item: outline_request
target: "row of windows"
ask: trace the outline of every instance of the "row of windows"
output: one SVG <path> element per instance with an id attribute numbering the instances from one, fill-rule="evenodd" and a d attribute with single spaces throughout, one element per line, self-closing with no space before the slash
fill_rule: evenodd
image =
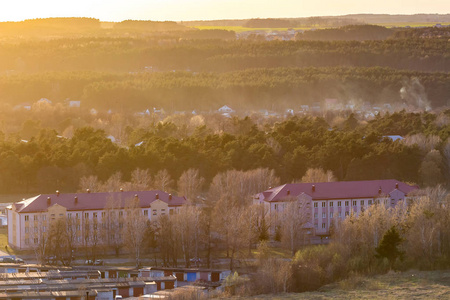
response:
<path id="1" fill-rule="evenodd" d="M 342 217 L 342 213 L 340 212 L 337 213 L 338 218 L 341 218 Z M 334 217 L 334 213 L 332 212 L 331 211 L 329 215 L 331 217 L 329 218 L 333 218 Z M 327 216 L 327 214 L 326 213 L 322 213 L 322 218 L 326 218 Z M 349 211 L 346 211 L 345 213 L 345 217 L 349 216 Z M 315 213 L 314 216 L 315 219 L 318 219 L 318 213 Z"/>
<path id="2" fill-rule="evenodd" d="M 326 207 L 326 201 L 322 201 L 321 203 L 321 207 Z M 341 207 L 342 205 L 342 201 L 337 201 L 337 207 Z M 344 201 L 345 207 L 348 207 L 350 203 L 350 201 Z M 365 205 L 365 200 L 360 200 L 360 205 L 363 206 Z M 353 206 L 357 206 L 357 200 L 353 200 L 352 203 Z M 329 207 L 334 207 L 334 202 L 329 202 Z M 368 200 L 367 203 L 368 205 L 372 205 L 372 200 Z M 315 208 L 319 207 L 318 206 L 318 202 L 315 202 L 314 205 Z M 385 202 L 386 204 L 386 201 Z"/>
<path id="3" fill-rule="evenodd" d="M 67 213 L 67 216 L 70 220 L 73 216 L 76 220 L 80 218 L 80 213 L 74 213 L 76 214 L 71 213 Z M 98 213 L 93 211 L 92 215 L 93 219 L 97 219 L 98 217 Z M 88 219 L 90 214 L 87 212 L 84 213 L 84 219 Z M 165 215 L 166 213 L 166 209 L 161 209 L 161 215 Z M 121 217 L 124 215 L 124 211 L 119 211 L 118 215 Z M 106 217 L 106 212 L 101 212 L 101 217 L 104 218 Z M 25 221 L 28 222 L 30 217 L 29 215 L 25 215 Z M 157 215 L 157 209 L 153 209 L 152 211 L 153 215 Z M 34 221 L 38 221 L 38 215 L 33 215 Z M 42 214 L 42 220 L 46 221 L 46 214 Z M 148 216 L 148 210 L 144 210 L 143 213 L 146 216 Z M 171 216 L 174 212 L 174 209 L 170 209 L 169 212 Z M 115 216 L 115 212 L 110 212 L 111 217 Z M 51 214 L 51 218 L 53 219 L 55 218 L 55 214 Z M 64 215 L 62 213 L 58 215 L 61 217 Z"/>
<path id="4" fill-rule="evenodd" d="M 322 229 L 326 229 L 326 223 L 322 223 L 321 227 Z M 318 224 L 315 224 L 315 229 L 318 229 Z"/>

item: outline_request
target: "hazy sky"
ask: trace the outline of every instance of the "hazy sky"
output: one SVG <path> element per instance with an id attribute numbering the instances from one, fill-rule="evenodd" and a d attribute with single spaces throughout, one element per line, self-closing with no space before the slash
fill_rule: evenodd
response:
<path id="1" fill-rule="evenodd" d="M 105 21 L 121 21 L 126 19 L 159 20 L 192 20 L 233 19 L 279 17 L 295 17 L 337 15 L 360 13 L 378 13 L 401 14 L 428 13 L 450 13 L 450 0 L 330 0 L 312 0 L 308 1 L 298 0 L 0 0 L 0 21 L 16 21 L 34 18 L 59 17 L 93 17 Z"/>

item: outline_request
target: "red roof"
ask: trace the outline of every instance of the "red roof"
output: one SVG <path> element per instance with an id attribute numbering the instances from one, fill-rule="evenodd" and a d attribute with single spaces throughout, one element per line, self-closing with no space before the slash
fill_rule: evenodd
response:
<path id="1" fill-rule="evenodd" d="M 270 202 L 282 201 L 288 197 L 297 196 L 304 193 L 312 197 L 313 200 L 344 199 L 369 198 L 379 197 L 381 188 L 381 196 L 386 196 L 396 189 L 408 195 L 412 191 L 420 188 L 417 186 L 412 186 L 394 179 L 390 179 L 388 180 L 354 181 L 329 182 L 313 183 L 307 183 L 287 184 L 270 189 L 263 192 L 264 200 Z M 396 187 L 398 183 L 398 189 Z"/>
<path id="2" fill-rule="evenodd" d="M 162 191 L 156 190 L 154 191 L 130 191 L 106 193 L 82 193 L 60 194 L 44 194 L 21 201 L 14 204 L 17 211 L 21 213 L 40 212 L 47 211 L 48 207 L 57 204 L 66 207 L 68 211 L 91 210 L 100 210 L 104 209 L 109 201 L 113 200 L 121 208 L 125 208 L 127 200 L 133 199 L 137 195 L 139 199 L 139 203 L 141 208 L 149 207 L 152 202 L 157 200 L 157 194 L 160 201 L 166 202 L 170 206 L 182 206 L 186 201 L 185 197 L 181 197 L 172 195 L 170 200 L 169 197 L 170 194 Z M 48 205 L 48 198 L 50 198 L 50 205 Z"/>

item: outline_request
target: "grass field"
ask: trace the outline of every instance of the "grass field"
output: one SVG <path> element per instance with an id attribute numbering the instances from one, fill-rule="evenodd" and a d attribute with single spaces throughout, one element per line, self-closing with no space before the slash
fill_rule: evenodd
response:
<path id="1" fill-rule="evenodd" d="M 432 271 L 428 272 L 410 271 L 402 273 L 392 273 L 369 278 L 367 277 L 356 277 L 322 287 L 319 291 L 315 292 L 299 293 L 292 293 L 276 295 L 264 295 L 253 297 L 244 297 L 238 299 L 277 299 L 281 300 L 296 299 L 315 299 L 319 300 L 336 299 L 450 299 L 450 270 L 445 271 Z"/>
<path id="2" fill-rule="evenodd" d="M 285 31 L 289 28 L 251 28 L 239 26 L 193 26 L 191 27 L 203 30 L 208 30 L 217 29 L 233 31 L 237 33 L 248 31 L 254 31 L 258 30 L 270 32 L 268 31 Z M 390 28 L 395 27 L 407 27 L 405 26 L 414 27 L 430 27 L 435 25 L 435 22 L 430 22 L 426 23 L 390 23 L 374 24 Z M 298 27 L 294 30 L 309 30 L 313 28 L 316 29 L 323 29 L 327 27 Z M 450 25 L 450 23 L 440 23 L 443 25 Z"/>

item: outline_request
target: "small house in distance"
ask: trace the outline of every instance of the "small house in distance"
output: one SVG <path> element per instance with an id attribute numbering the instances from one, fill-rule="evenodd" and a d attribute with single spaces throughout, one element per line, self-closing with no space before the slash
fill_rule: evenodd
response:
<path id="1" fill-rule="evenodd" d="M 218 109 L 218 112 L 223 114 L 224 113 L 233 113 L 236 111 L 226 105 L 225 105 L 223 106 L 222 107 Z"/>

